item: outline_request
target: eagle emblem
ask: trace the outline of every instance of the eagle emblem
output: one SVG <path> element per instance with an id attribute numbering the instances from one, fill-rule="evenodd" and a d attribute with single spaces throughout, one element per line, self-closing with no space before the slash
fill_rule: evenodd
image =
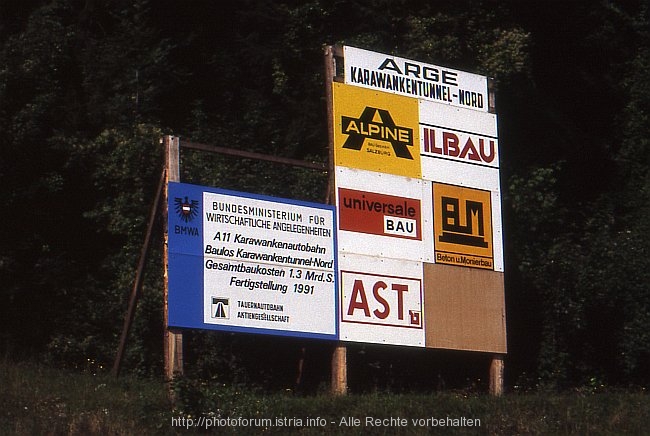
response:
<path id="1" fill-rule="evenodd" d="M 179 217 L 186 223 L 192 221 L 198 214 L 198 210 L 199 202 L 196 200 L 189 200 L 187 196 L 183 198 L 176 197 L 174 201 L 175 203 L 175 210 Z"/>

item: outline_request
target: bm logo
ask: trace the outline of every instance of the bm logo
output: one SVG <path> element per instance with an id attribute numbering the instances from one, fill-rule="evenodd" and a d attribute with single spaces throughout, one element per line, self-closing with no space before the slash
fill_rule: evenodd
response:
<path id="1" fill-rule="evenodd" d="M 349 136 L 341 148 L 360 151 L 366 139 L 371 139 L 378 140 L 390 143 L 396 156 L 400 158 L 414 160 L 409 148 L 414 145 L 413 136 L 413 129 L 396 125 L 389 111 L 384 109 L 367 106 L 363 111 L 359 118 L 355 118 L 347 116 L 341 116 L 342 133 Z"/>
<path id="2" fill-rule="evenodd" d="M 459 198 L 441 196 L 442 231 L 438 241 L 470 246 L 488 248 L 488 243 L 485 239 L 485 224 L 483 208 L 483 203 L 471 200 L 465 200 L 464 205 L 465 212 L 464 219 L 461 219 L 461 203 Z"/>
<path id="3" fill-rule="evenodd" d="M 435 262 L 440 263 L 486 269 L 493 269 L 493 244 L 492 225 L 491 192 L 487 191 L 444 184 L 434 183 L 433 188 L 434 214 L 434 228 L 435 238 L 434 242 Z"/>

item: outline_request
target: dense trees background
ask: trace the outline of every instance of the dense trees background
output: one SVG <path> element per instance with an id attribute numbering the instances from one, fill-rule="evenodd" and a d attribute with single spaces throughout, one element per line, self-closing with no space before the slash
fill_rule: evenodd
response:
<path id="1" fill-rule="evenodd" d="M 517 388 L 649 384 L 650 366 L 650 122 L 650 44 L 648 6 L 644 1 L 546 2 L 544 7 L 517 2 L 479 0 L 426 2 L 406 0 L 183 2 L 168 0 L 0 0 L 0 190 L 5 206 L 0 228 L 0 350 L 6 358 L 36 358 L 92 371 L 103 371 L 113 360 L 150 202 L 163 164 L 159 136 L 172 133 L 203 142 L 295 158 L 324 161 L 327 157 L 322 50 L 323 43 L 342 43 L 488 75 L 497 81 L 506 253 L 506 290 L 510 353 L 506 364 L 508 385 Z M 306 375 L 313 387 L 327 380 L 329 344 L 191 331 L 187 340 L 188 371 L 198 376 L 265 387 L 294 387 L 298 358 L 307 356 Z M 350 346 L 351 386 L 355 389 L 395 389 L 483 383 L 486 355 L 364 346 Z M 324 174 L 183 151 L 184 181 L 323 202 Z M 161 268 L 158 254 L 152 256 L 128 351 L 126 369 L 145 374 L 159 374 L 162 360 Z M 261 358 L 270 363 L 261 371 L 255 367 Z"/>

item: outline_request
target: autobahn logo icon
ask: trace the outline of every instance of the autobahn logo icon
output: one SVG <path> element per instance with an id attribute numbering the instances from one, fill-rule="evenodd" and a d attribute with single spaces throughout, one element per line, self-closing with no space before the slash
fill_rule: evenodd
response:
<path id="1" fill-rule="evenodd" d="M 212 318 L 221 319 L 230 319 L 229 312 L 229 298 L 219 297 L 212 297 L 211 314 Z"/>

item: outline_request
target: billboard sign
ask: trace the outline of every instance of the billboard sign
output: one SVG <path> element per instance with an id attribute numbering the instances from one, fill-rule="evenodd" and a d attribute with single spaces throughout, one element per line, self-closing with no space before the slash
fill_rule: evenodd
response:
<path id="1" fill-rule="evenodd" d="M 170 182 L 168 223 L 169 241 L 169 326 L 335 339 L 337 335 L 337 319 L 335 219 L 334 208 L 329 206 Z"/>
<path id="2" fill-rule="evenodd" d="M 347 46 L 344 48 L 345 70 L 345 83 L 352 85 L 406 96 L 415 101 L 419 99 L 429 101 L 486 112 L 488 111 L 488 95 L 487 78 L 483 76 L 448 68 Z"/>

